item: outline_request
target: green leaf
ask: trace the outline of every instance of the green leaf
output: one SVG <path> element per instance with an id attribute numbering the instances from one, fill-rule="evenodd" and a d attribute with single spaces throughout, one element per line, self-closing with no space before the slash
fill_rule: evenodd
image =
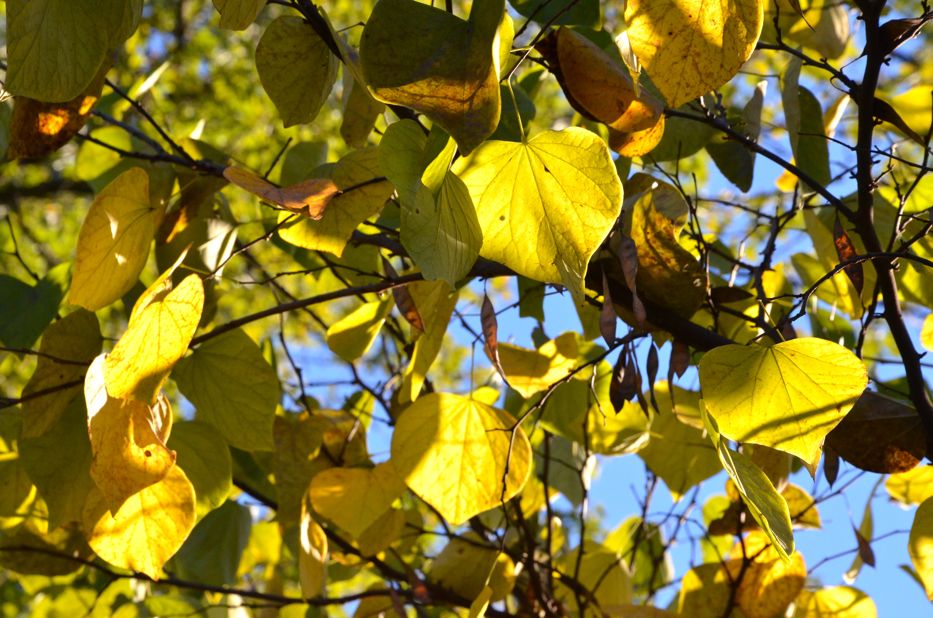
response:
<path id="1" fill-rule="evenodd" d="M 722 174 L 739 189 L 743 192 L 748 192 L 751 188 L 753 181 L 755 154 L 737 141 L 719 138 L 715 138 L 707 144 L 705 148 Z"/>
<path id="2" fill-rule="evenodd" d="M 742 453 L 730 449 L 718 430 L 714 417 L 706 413 L 701 401 L 701 410 L 706 428 L 724 468 L 738 490 L 749 511 L 767 536 L 774 548 L 783 559 L 787 560 L 794 552 L 794 540 L 788 505 L 784 498 L 777 491 L 765 473 Z"/>
<path id="3" fill-rule="evenodd" d="M 83 380 L 88 365 L 101 351 L 103 342 L 97 318 L 93 313 L 79 309 L 49 326 L 43 336 L 39 349 L 40 353 L 35 371 L 23 390 L 24 397 L 42 391 L 52 391 L 42 396 L 29 398 L 23 402 L 23 425 L 22 438 L 36 437 L 42 435 L 56 425 L 71 401 L 81 392 Z M 71 382 L 73 387 L 59 388 Z"/>
<path id="4" fill-rule="evenodd" d="M 8 347 L 30 349 L 55 316 L 57 312 L 63 296 L 62 286 L 52 278 L 47 277 L 32 285 L 26 283 L 6 274 L 0 274 L 0 343 Z"/>
<path id="5" fill-rule="evenodd" d="M 572 5 L 565 5 L 547 0 L 510 0 L 509 4 L 522 16 L 531 19 L 540 24 L 553 25 L 570 25 L 590 27 L 595 27 L 599 24 L 600 12 L 598 0 L 582 0 Z"/>
<path id="6" fill-rule="evenodd" d="M 335 82 L 339 63 L 324 41 L 308 23 L 296 16 L 282 16 L 273 21 L 266 29 L 256 49 L 256 64 L 261 84 L 278 110 L 285 127 L 311 122 L 317 115 L 328 96 Z"/>
<path id="7" fill-rule="evenodd" d="M 373 468 L 329 468 L 318 473 L 312 478 L 308 493 L 314 511 L 350 534 L 353 539 L 357 539 L 391 507 L 393 502 L 404 493 L 405 487 L 390 460 Z"/>
<path id="8" fill-rule="evenodd" d="M 417 398 L 424 383 L 426 375 L 441 349 L 445 334 L 458 298 L 457 292 L 452 293 L 447 283 L 443 281 L 435 282 L 416 282 L 407 286 L 424 325 L 424 331 L 416 341 L 410 362 L 403 375 L 403 381 L 397 396 L 401 404 L 408 403 Z"/>
<path id="9" fill-rule="evenodd" d="M 326 251 L 342 257 L 347 243 L 358 226 L 367 219 L 379 213 L 392 192 L 392 185 L 385 181 L 372 182 L 382 176 L 377 148 L 370 148 L 349 153 L 334 166 L 330 178 L 343 192 L 332 198 L 322 217 L 318 220 L 301 217 L 279 229 L 279 236 L 287 242 L 304 249 Z M 279 217 L 279 223 L 294 215 L 283 212 Z"/>
<path id="10" fill-rule="evenodd" d="M 21 437 L 19 444 L 20 461 L 48 506 L 49 516 L 49 528 L 54 529 L 68 522 L 80 522 L 86 497 L 94 487 L 90 472 L 92 454 L 88 435 L 87 416 L 83 398 L 76 397 L 49 430 L 37 437 Z"/>
<path id="11" fill-rule="evenodd" d="M 460 525 L 473 516 L 497 506 L 518 494 L 524 486 L 531 469 L 531 447 L 525 434 L 512 416 L 501 410 L 468 398 L 446 393 L 434 393 L 421 397 L 401 414 L 392 437 L 392 459 L 396 469 L 411 490 L 435 508 L 451 524 Z"/>
<path id="12" fill-rule="evenodd" d="M 495 130 L 500 117 L 498 28 L 504 13 L 505 0 L 479 0 L 473 4 L 469 21 L 462 20 L 442 10 L 411 0 L 379 0 L 369 17 L 360 42 L 360 55 L 364 77 L 374 96 L 385 103 L 401 105 L 425 114 L 442 127 L 456 140 L 461 152 L 465 154 L 473 150 Z"/>
<path id="13" fill-rule="evenodd" d="M 176 452 L 176 464 L 184 470 L 194 488 L 197 501 L 197 515 L 199 520 L 225 502 L 232 489 L 232 463 L 230 453 L 223 438 L 212 425 L 199 421 L 182 421 L 174 424 L 167 446 Z"/>
<path id="14" fill-rule="evenodd" d="M 250 536 L 251 516 L 248 508 L 232 501 L 226 501 L 221 507 L 211 512 L 197 524 L 172 561 L 178 577 L 190 581 L 212 586 L 232 585 L 237 582 L 237 567 Z"/>
<path id="15" fill-rule="evenodd" d="M 467 273 L 475 262 L 482 244 L 482 235 L 474 206 L 468 191 L 461 180 L 447 169 L 455 151 L 454 143 L 450 140 L 438 156 L 431 161 L 431 150 L 427 137 L 414 121 L 400 121 L 389 126 L 379 146 L 381 166 L 397 189 L 402 212 L 400 239 L 414 261 L 422 270 L 426 279 L 443 279 L 452 286 Z"/>
<path id="16" fill-rule="evenodd" d="M 255 20 L 261 10 L 266 5 L 266 0 L 213 0 L 214 6 L 221 15 L 220 24 L 221 28 L 226 28 L 234 30 L 243 30 L 250 26 Z"/>
<path id="17" fill-rule="evenodd" d="M 707 409 L 728 439 L 765 445 L 800 457 L 812 470 L 818 462 L 825 436 L 839 423 L 865 389 L 867 382 L 867 372 L 861 360 L 845 348 L 829 341 L 813 338 L 799 338 L 769 347 L 729 345 L 716 348 L 707 353 L 699 363 L 700 382 Z"/>
<path id="18" fill-rule="evenodd" d="M 106 186 L 95 199 L 78 235 L 77 254 L 68 302 L 95 312 L 117 300 L 133 287 L 148 259 L 150 245 L 155 233 L 156 220 L 160 217 L 159 209 L 151 207 L 149 197 L 149 177 L 145 170 L 135 167 L 123 173 Z"/>
<path id="19" fill-rule="evenodd" d="M 352 362 L 362 356 L 367 352 L 378 335 L 393 305 L 391 296 L 385 295 L 381 299 L 363 304 L 330 326 L 326 333 L 326 340 L 329 348 L 342 359 L 348 362 Z"/>
<path id="20" fill-rule="evenodd" d="M 908 544 L 908 551 L 912 562 L 924 586 L 928 598 L 933 600 L 933 498 L 927 498 L 917 509 L 910 532 Z"/>
<path id="21" fill-rule="evenodd" d="M 822 110 L 818 99 L 805 87 L 799 86 L 799 101 L 800 123 L 796 148 L 794 154 L 797 165 L 815 181 L 826 187 L 831 181 L 831 173 L 829 165 L 828 139 L 825 134 Z"/>
<path id="22" fill-rule="evenodd" d="M 88 86 L 105 60 L 107 51 L 117 46 L 135 30 L 142 1 L 110 0 L 10 0 L 7 4 L 7 61 L 9 66 L 5 86 L 13 94 L 47 102 L 63 102 L 74 98 Z"/>
<path id="23" fill-rule="evenodd" d="M 670 107 L 676 107 L 723 85 L 735 75 L 754 50 L 762 27 L 764 2 L 760 0 L 748 0 L 712 5 L 700 0 L 629 0 L 626 4 L 624 15 L 631 48 L 653 82 L 665 97 Z"/>
<path id="24" fill-rule="evenodd" d="M 505 264 L 520 274 L 541 281 L 566 285 L 579 303 L 583 295 L 583 283 L 589 260 L 609 232 L 621 210 L 622 188 L 607 146 L 596 134 L 579 128 L 569 128 L 562 131 L 545 131 L 525 143 L 503 142 L 486 142 L 470 157 L 458 161 L 455 170 L 467 186 L 473 199 L 483 234 L 482 256 Z"/>
<path id="25" fill-rule="evenodd" d="M 198 419 L 211 423 L 231 445 L 244 450 L 273 450 L 273 423 L 281 392 L 276 372 L 265 359 L 260 349 L 244 331 L 236 329 L 199 345 L 191 355 L 179 362 L 173 374 L 180 391 L 194 404 Z"/>

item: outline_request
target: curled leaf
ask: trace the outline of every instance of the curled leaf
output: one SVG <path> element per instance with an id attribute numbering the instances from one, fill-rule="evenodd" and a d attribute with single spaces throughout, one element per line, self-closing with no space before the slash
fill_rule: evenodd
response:
<path id="1" fill-rule="evenodd" d="M 330 178 L 314 178 L 292 185 L 280 188 L 257 175 L 247 170 L 231 166 L 224 169 L 224 177 L 237 186 L 277 206 L 316 220 L 320 219 L 331 199 L 343 193 Z"/>

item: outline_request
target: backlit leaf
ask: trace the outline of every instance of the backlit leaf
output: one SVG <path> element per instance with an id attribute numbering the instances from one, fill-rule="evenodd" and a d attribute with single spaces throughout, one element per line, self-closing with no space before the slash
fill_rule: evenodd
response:
<path id="1" fill-rule="evenodd" d="M 745 615 L 752 618 L 783 615 L 787 609 L 803 588 L 806 579 L 807 571 L 803 556 L 798 552 L 793 552 L 787 560 L 782 560 L 782 555 L 761 532 L 753 532 L 746 537 L 743 543 L 735 546 L 732 553 L 732 559 L 724 564 L 734 580 L 742 573 L 736 593 L 736 602 Z M 743 569 L 743 557 L 754 557 L 751 563 Z"/>
<path id="2" fill-rule="evenodd" d="M 110 509 L 116 511 L 126 499 L 147 487 L 163 479 L 175 463 L 175 453 L 166 448 L 165 441 L 170 434 L 172 415 L 168 401 L 162 395 L 153 405 L 134 399 L 120 399 L 109 396 L 104 383 L 104 369 L 105 359 L 102 354 L 96 358 L 88 370 L 84 389 L 87 408 L 87 420 L 93 456 L 90 473 Z"/>
<path id="3" fill-rule="evenodd" d="M 546 389 L 559 380 L 564 379 L 578 366 L 597 357 L 604 350 L 597 345 L 586 341 L 576 333 L 567 332 L 544 344 L 537 350 L 531 350 L 505 343 L 499 344 L 499 361 L 509 381 L 510 386 L 527 398 L 535 393 Z"/>
<path id="4" fill-rule="evenodd" d="M 867 385 L 867 373 L 862 361 L 844 347 L 826 340 L 814 338 L 799 338 L 769 347 L 729 345 L 713 349 L 704 356 L 699 365 L 700 382 L 708 411 L 716 421 L 723 435 L 734 440 L 764 445 L 796 455 L 814 468 L 819 459 L 824 438 L 847 414 Z"/>
<path id="5" fill-rule="evenodd" d="M 213 0 L 214 6 L 221 15 L 220 24 L 221 28 L 228 28 L 234 30 L 243 30 L 250 26 L 255 20 L 262 8 L 266 4 L 266 0 Z"/>
<path id="6" fill-rule="evenodd" d="M 423 113 L 446 130 L 456 140 L 462 154 L 469 153 L 495 130 L 500 117 L 498 29 L 504 13 L 504 0 L 482 0 L 474 3 L 467 22 L 444 11 L 412 0 L 379 0 L 369 17 L 360 42 L 360 56 L 365 80 L 374 96 L 385 103 L 402 105 Z"/>
<path id="7" fill-rule="evenodd" d="M 321 595 L 326 579 L 326 566 L 328 558 L 328 543 L 326 534 L 322 527 L 313 519 L 309 500 L 307 495 L 302 502 L 299 530 L 299 542 L 298 563 L 299 579 L 302 595 L 308 598 L 314 598 Z"/>
<path id="8" fill-rule="evenodd" d="M 390 295 L 385 295 L 380 299 L 363 304 L 333 324 L 327 329 L 326 336 L 327 345 L 334 353 L 347 362 L 351 362 L 361 357 L 368 351 L 378 334 L 393 305 Z"/>
<path id="9" fill-rule="evenodd" d="M 148 258 L 150 246 L 160 214 L 159 210 L 150 206 L 148 174 L 141 168 L 134 167 L 121 174 L 103 189 L 95 199 L 85 219 L 78 237 L 76 260 L 68 302 L 95 311 L 108 305 L 123 296 L 136 282 Z"/>
<path id="10" fill-rule="evenodd" d="M 515 583 L 515 565 L 507 555 L 501 554 L 493 547 L 488 546 L 473 533 L 468 533 L 463 540 L 456 538 L 452 539 L 433 560 L 427 575 L 429 580 L 468 599 L 477 598 L 486 586 L 490 586 L 490 601 L 495 602 L 501 600 L 510 592 Z"/>
<path id="11" fill-rule="evenodd" d="M 754 49 L 762 27 L 764 2 L 760 0 L 747 0 L 711 5 L 700 0 L 628 0 L 624 15 L 631 47 L 649 76 L 667 100 L 669 106 L 676 107 L 723 85 L 735 75 Z"/>
<path id="12" fill-rule="evenodd" d="M 890 496 L 898 502 L 906 506 L 915 505 L 923 502 L 933 495 L 933 466 L 918 466 L 909 471 L 890 475 L 885 482 L 885 488 Z"/>
<path id="13" fill-rule="evenodd" d="M 95 491 L 90 494 L 84 512 L 84 524 L 90 546 L 99 557 L 115 566 L 140 572 L 157 579 L 164 564 L 176 553 L 192 530 L 195 522 L 195 495 L 191 484 L 179 466 L 173 466 L 164 479 L 132 496 L 114 513 L 108 509 L 103 494 Z"/>
<path id="14" fill-rule="evenodd" d="M 279 188 L 251 171 L 231 166 L 224 169 L 224 177 L 232 183 L 255 195 L 284 209 L 317 220 L 321 219 L 325 210 L 334 197 L 341 192 L 332 180 L 325 178 L 316 178 L 303 181 L 297 184 Z"/>
<path id="15" fill-rule="evenodd" d="M 435 282 L 416 282 L 407 286 L 409 292 L 424 327 L 424 332 L 417 340 L 408 366 L 405 371 L 398 398 L 401 403 L 407 403 L 416 400 L 424 383 L 426 375 L 441 349 L 443 340 L 458 297 L 457 293 L 451 293 L 448 284 L 442 280 Z"/>
<path id="16" fill-rule="evenodd" d="M 469 157 L 458 161 L 455 169 L 469 189 L 483 233 L 482 256 L 503 263 L 522 275 L 544 282 L 563 283 L 580 301 L 588 262 L 613 225 L 621 210 L 622 188 L 608 149 L 597 135 L 583 129 L 573 127 L 560 131 L 545 131 L 524 143 L 506 142 L 487 142 Z"/>
<path id="17" fill-rule="evenodd" d="M 912 562 L 923 584 L 929 599 L 933 600 L 933 498 L 927 498 L 917 509 L 911 529 L 908 544 L 908 551 Z"/>
<path id="18" fill-rule="evenodd" d="M 519 493 L 527 480 L 531 466 L 531 448 L 523 431 L 508 413 L 471 399 L 451 394 L 435 393 L 421 397 L 404 411 L 398 421 L 392 438 L 392 459 L 399 474 L 416 494 L 437 509 L 448 522 L 457 526 L 475 515 L 495 507 Z M 516 433 L 509 439 L 513 428 Z"/>
<path id="19" fill-rule="evenodd" d="M 126 331 L 106 358 L 104 365 L 106 388 L 111 397 L 119 399 L 132 398 L 148 403 L 155 401 L 156 395 L 173 367 L 186 351 L 200 319 L 204 298 L 202 281 L 198 275 L 190 274 L 176 287 L 166 294 L 160 280 L 137 300 Z"/>
<path id="20" fill-rule="evenodd" d="M 795 609 L 791 618 L 877 618 L 877 610 L 873 600 L 863 592 L 848 586 L 836 586 L 811 590 L 803 590 L 794 601 Z"/>
<path id="21" fill-rule="evenodd" d="M 324 470 L 313 477 L 308 490 L 311 505 L 316 513 L 331 521 L 357 539 L 361 536 L 363 532 L 386 512 L 406 488 L 390 462 L 378 464 L 375 468 L 331 468 Z"/>
<path id="22" fill-rule="evenodd" d="M 191 355 L 178 363 L 173 375 L 181 391 L 195 406 L 197 418 L 213 425 L 230 444 L 244 450 L 271 450 L 273 446 L 273 422 L 281 391 L 276 371 L 268 364 L 256 343 L 240 328 L 200 344 Z"/>
<path id="23" fill-rule="evenodd" d="M 729 574 L 719 562 L 702 564 L 691 569 L 684 575 L 677 603 L 678 615 L 687 616 L 701 616 L 705 614 L 712 616 L 723 616 L 728 611 L 731 594 Z"/>
<path id="24" fill-rule="evenodd" d="M 261 84 L 278 110 L 285 127 L 311 122 L 317 115 L 335 83 L 339 61 L 331 52 L 324 41 L 309 24 L 299 17 L 289 15 L 276 18 L 266 29 L 256 49 L 256 64 Z"/>

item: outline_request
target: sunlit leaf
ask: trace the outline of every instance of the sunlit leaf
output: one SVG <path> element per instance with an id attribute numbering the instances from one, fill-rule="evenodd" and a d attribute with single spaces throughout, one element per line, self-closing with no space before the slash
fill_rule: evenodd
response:
<path id="1" fill-rule="evenodd" d="M 321 596 L 326 578 L 326 565 L 328 558 L 328 543 L 326 534 L 322 527 L 312 518 L 309 500 L 306 496 L 302 501 L 301 512 L 301 519 L 299 527 L 299 545 L 298 560 L 299 582 L 303 596 L 310 598 Z"/>
<path id="2" fill-rule="evenodd" d="M 157 579 L 165 562 L 178 550 L 193 528 L 195 521 L 195 495 L 191 484 L 179 466 L 173 466 L 164 479 L 132 496 L 114 513 L 109 510 L 102 493 L 92 492 L 85 507 L 83 520 L 89 544 L 97 555 L 114 566 L 140 572 Z"/>
<path id="3" fill-rule="evenodd" d="M 326 336 L 327 345 L 334 353 L 347 362 L 351 362 L 365 355 L 378 335 L 381 328 L 392 307 L 391 296 L 387 295 L 380 299 L 363 304 L 333 324 L 327 329 Z"/>
<path id="4" fill-rule="evenodd" d="M 166 293 L 162 280 L 158 281 L 138 300 L 126 331 L 106 358 L 104 365 L 106 389 L 110 396 L 118 399 L 133 398 L 146 403 L 154 402 L 156 395 L 173 367 L 185 353 L 200 320 L 204 297 L 202 281 L 198 275 L 193 274 L 187 276 L 178 286 Z"/>
<path id="5" fill-rule="evenodd" d="M 924 585 L 928 598 L 933 600 L 933 498 L 927 498 L 917 509 L 911 529 L 908 544 L 908 553 L 917 572 Z"/>
<path id="6" fill-rule="evenodd" d="M 229 443 L 244 450 L 270 450 L 272 446 L 272 425 L 281 392 L 278 377 L 253 340 L 239 328 L 202 343 L 190 356 L 179 362 L 173 374 L 179 389 L 194 405 L 198 419 L 212 424 Z"/>
<path id="7" fill-rule="evenodd" d="M 487 545 L 473 533 L 468 533 L 463 540 L 455 538 L 450 541 L 433 560 L 427 575 L 429 580 L 468 599 L 477 598 L 488 584 L 491 590 L 490 601 L 495 602 L 501 600 L 510 592 L 515 583 L 515 566 L 508 556 Z M 467 564 L 471 568 L 463 568 Z"/>
<path id="8" fill-rule="evenodd" d="M 586 341 L 576 333 L 567 332 L 544 344 L 537 350 L 531 350 L 505 343 L 499 344 L 499 359 L 511 387 L 526 397 L 546 389 L 560 380 L 565 379 L 573 370 L 598 356 L 604 350 L 597 345 Z"/>
<path id="9" fill-rule="evenodd" d="M 906 506 L 920 504 L 933 495 L 933 466 L 918 466 L 909 471 L 890 475 L 885 482 L 885 488 L 890 496 L 898 502 Z"/>
<path id="10" fill-rule="evenodd" d="M 791 603 L 798 595 L 803 588 L 806 579 L 807 571 L 803 556 L 798 552 L 792 553 L 786 560 L 779 550 L 760 532 L 753 532 L 746 537 L 743 543 L 735 545 L 731 555 L 732 559 L 724 564 L 734 580 L 742 573 L 735 596 L 737 604 L 744 612 L 746 616 L 779 616 L 784 614 Z M 743 558 L 754 558 L 749 565 L 743 565 Z"/>
<path id="11" fill-rule="evenodd" d="M 334 523 L 356 539 L 371 525 L 390 508 L 392 504 L 404 491 L 405 487 L 391 463 L 387 462 L 372 468 L 330 468 L 322 471 L 314 476 L 308 489 L 308 496 L 315 512 Z"/>
<path id="12" fill-rule="evenodd" d="M 473 4 L 469 19 L 465 21 L 442 10 L 410 0 L 380 0 L 373 9 L 362 35 L 360 53 L 365 80 L 374 96 L 385 103 L 402 105 L 423 113 L 444 128 L 456 141 L 463 154 L 470 152 L 495 130 L 500 116 L 498 43 L 497 32 L 504 13 L 504 0 L 482 0 Z"/>
<path id="13" fill-rule="evenodd" d="M 482 256 L 503 263 L 522 275 L 544 282 L 562 283 L 580 300 L 588 261 L 610 230 L 621 210 L 622 188 L 608 149 L 598 136 L 579 127 L 543 132 L 524 143 L 506 142 L 486 142 L 470 157 L 458 161 L 455 170 L 469 188 L 483 232 Z"/>
<path id="14" fill-rule="evenodd" d="M 795 609 L 792 618 L 877 618 L 877 611 L 874 601 L 864 592 L 848 586 L 836 586 L 810 590 L 803 590 L 794 601 Z"/>
<path id="15" fill-rule="evenodd" d="M 624 16 L 631 47 L 648 74 L 672 107 L 676 107 L 723 85 L 735 75 L 754 49 L 762 27 L 764 2 L 757 0 L 743 0 L 713 6 L 698 0 L 630 0 L 626 5 Z"/>
<path id="16" fill-rule="evenodd" d="M 471 399 L 451 394 L 429 394 L 421 397 L 404 411 L 398 421 L 392 438 L 392 459 L 399 474 L 413 491 L 439 511 L 446 520 L 458 526 L 474 515 L 495 507 L 520 492 L 530 473 L 531 448 L 523 431 L 508 413 Z"/>
<path id="17" fill-rule="evenodd" d="M 824 438 L 842 419 L 863 392 L 867 383 L 867 372 L 862 362 L 847 349 L 837 344 L 817 338 L 799 338 L 769 347 L 729 345 L 716 348 L 705 355 L 699 365 L 700 382 L 708 411 L 716 420 L 724 436 L 742 442 L 761 444 L 796 455 L 814 468 L 819 459 Z"/>
<path id="18" fill-rule="evenodd" d="M 289 15 L 276 18 L 266 29 L 256 49 L 256 65 L 261 83 L 278 110 L 285 127 L 311 122 L 317 115 L 335 83 L 339 62 L 322 39 L 309 24 L 299 17 Z"/>

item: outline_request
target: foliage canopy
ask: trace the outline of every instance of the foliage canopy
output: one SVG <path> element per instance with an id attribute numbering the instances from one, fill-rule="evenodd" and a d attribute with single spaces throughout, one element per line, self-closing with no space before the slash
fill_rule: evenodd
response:
<path id="1" fill-rule="evenodd" d="M 728 0 L 528 0 L 312 2 L 308 0 L 6 0 L 0 103 L 0 449 L 0 597 L 5 615 L 174 615 L 225 611 L 249 615 L 731 616 L 870 617 L 877 613 L 872 597 L 855 587 L 826 585 L 795 543 L 795 533 L 823 526 L 819 510 L 862 478 L 879 478 L 852 542 L 849 584 L 874 558 L 871 502 L 884 477 L 887 496 L 916 513 L 899 538 L 912 575 L 933 600 L 933 472 L 933 408 L 928 351 L 933 351 L 933 61 L 925 25 L 933 16 L 928 4 L 892 0 Z M 616 526 L 591 507 L 595 469 L 619 456 L 643 462 L 638 512 Z M 660 487 L 671 496 L 669 509 L 652 506 Z"/>

